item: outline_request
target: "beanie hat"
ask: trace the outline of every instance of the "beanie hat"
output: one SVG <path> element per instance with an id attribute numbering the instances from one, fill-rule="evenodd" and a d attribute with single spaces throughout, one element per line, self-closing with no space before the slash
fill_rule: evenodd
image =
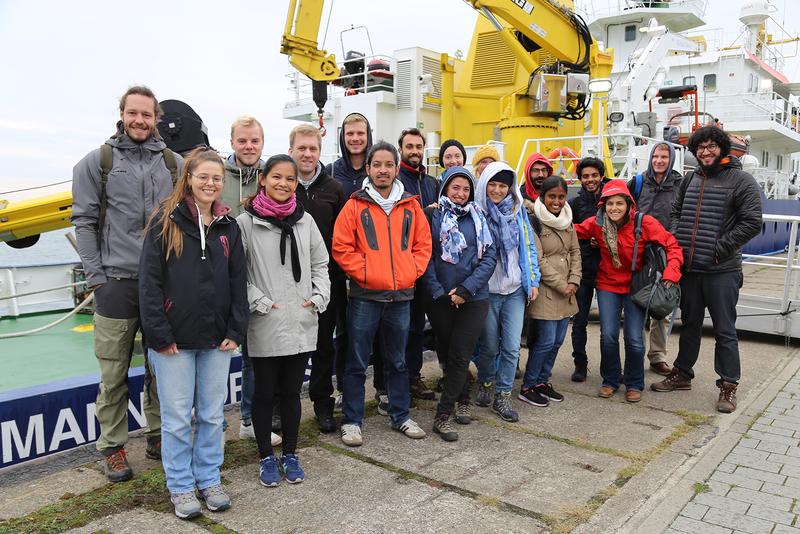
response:
<path id="1" fill-rule="evenodd" d="M 512 187 L 514 183 L 515 176 L 513 171 L 505 169 L 499 171 L 494 174 L 489 178 L 488 183 L 493 181 L 502 183 L 510 187 Z"/>
<path id="2" fill-rule="evenodd" d="M 441 166 L 442 164 L 445 152 L 448 148 L 452 146 L 456 146 L 460 151 L 462 153 L 463 161 L 466 162 L 467 158 L 466 152 L 463 144 L 458 141 L 454 139 L 448 139 L 441 144 L 439 152 L 439 162 Z"/>
<path id="3" fill-rule="evenodd" d="M 472 168 L 476 167 L 479 162 L 483 159 L 487 158 L 491 158 L 495 161 L 500 161 L 500 157 L 498 152 L 496 148 L 492 145 L 483 145 L 476 151 L 473 157 L 472 162 Z"/>

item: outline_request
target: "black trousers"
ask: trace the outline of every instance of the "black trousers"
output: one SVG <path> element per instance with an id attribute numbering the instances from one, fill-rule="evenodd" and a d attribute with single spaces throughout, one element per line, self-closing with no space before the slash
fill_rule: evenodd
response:
<path id="1" fill-rule="evenodd" d="M 273 454 L 271 439 L 273 404 L 276 395 L 280 397 L 280 412 L 282 423 L 282 453 L 295 453 L 297 444 L 301 412 L 300 395 L 309 353 L 302 353 L 298 355 L 251 358 L 253 366 L 255 384 L 252 407 L 252 420 L 261 459 Z"/>
<path id="2" fill-rule="evenodd" d="M 738 383 L 740 376 L 740 360 L 738 344 L 738 337 L 735 325 L 737 316 L 736 305 L 743 280 L 742 270 L 719 273 L 686 273 L 681 280 L 681 315 L 682 329 L 679 342 L 679 350 L 674 366 L 687 376 L 694 379 L 693 368 L 698 358 L 701 340 L 705 309 L 709 311 L 715 334 L 715 371 L 724 382 Z"/>
<path id="3" fill-rule="evenodd" d="M 341 377 L 339 366 L 334 364 L 343 358 L 337 359 L 334 337 L 334 331 L 337 325 L 337 319 L 342 307 L 346 307 L 346 292 L 344 280 L 335 280 L 331 279 L 331 296 L 329 304 L 325 311 L 319 315 L 317 350 L 312 353 L 312 366 L 309 384 L 309 396 L 314 405 L 315 410 L 332 411 L 334 400 L 332 396 L 334 390 L 332 382 L 334 367 L 336 368 L 337 383 L 340 383 Z"/>
<path id="4" fill-rule="evenodd" d="M 489 301 L 485 300 L 469 301 L 456 308 L 448 302 L 434 301 L 428 305 L 428 317 L 436 335 L 437 351 L 438 355 L 446 355 L 443 390 L 437 408 L 437 413 L 453 413 L 455 402 L 460 399 L 469 400 L 469 384 L 467 377 L 469 363 L 482 330 L 488 313 Z"/>

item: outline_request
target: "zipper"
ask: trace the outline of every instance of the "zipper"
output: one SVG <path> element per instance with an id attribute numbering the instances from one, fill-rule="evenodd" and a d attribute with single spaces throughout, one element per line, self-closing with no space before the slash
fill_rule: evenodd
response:
<path id="1" fill-rule="evenodd" d="M 397 289 L 393 257 L 393 249 L 391 233 L 391 223 L 390 214 L 386 214 L 389 240 L 389 244 L 390 260 L 392 276 L 394 288 L 395 292 Z M 395 208 L 397 205 L 395 203 Z M 395 209 L 393 207 L 392 211 Z"/>
<path id="2" fill-rule="evenodd" d="M 691 268 L 693 261 L 693 257 L 697 233 L 700 217 L 700 212 L 705 185 L 707 176 L 705 173 L 701 173 L 702 179 L 698 196 L 695 213 L 694 224 L 690 244 L 690 248 L 686 268 L 687 270 Z"/>

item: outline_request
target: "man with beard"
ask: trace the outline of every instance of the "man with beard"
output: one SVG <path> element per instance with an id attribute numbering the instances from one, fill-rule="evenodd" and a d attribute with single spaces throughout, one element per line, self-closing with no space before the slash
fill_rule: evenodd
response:
<path id="1" fill-rule="evenodd" d="M 687 175 L 672 205 L 670 230 L 684 250 L 683 275 L 680 282 L 682 291 L 681 312 L 682 327 L 678 354 L 671 372 L 663 381 L 651 385 L 652 390 L 662 392 L 691 389 L 691 382 L 694 377 L 693 367 L 698 358 L 705 310 L 708 310 L 715 328 L 715 370 L 719 376 L 716 384 L 720 390 L 716 409 L 724 414 L 736 410 L 736 391 L 740 375 L 740 360 L 736 327 L 736 306 L 743 281 L 741 248 L 761 231 L 762 217 L 759 185 L 751 175 L 741 170 L 741 164 L 730 156 L 731 141 L 723 131 L 712 125 L 695 130 L 688 143 L 688 148 L 698 160 L 699 169 Z"/>
<path id="2" fill-rule="evenodd" d="M 243 212 L 242 200 L 256 193 L 258 182 L 258 175 L 264 163 L 261 159 L 262 152 L 264 145 L 264 135 L 262 125 L 252 116 L 241 116 L 235 120 L 231 127 L 231 149 L 235 152 L 227 158 L 225 165 L 225 180 L 221 197 L 222 202 L 231 209 L 230 215 L 234 218 Z"/>
<path id="3" fill-rule="evenodd" d="M 553 174 L 553 166 L 546 157 L 539 153 L 533 153 L 527 158 L 525 166 L 525 181 L 522 192 L 529 214 L 532 214 L 533 203 L 539 196 L 543 181 Z"/>
<path id="4" fill-rule="evenodd" d="M 144 227 L 153 210 L 170 194 L 183 162 L 181 158 L 166 148 L 156 129 L 160 108 L 153 92 L 145 86 L 132 86 L 120 99 L 120 120 L 117 124 L 117 131 L 101 148 L 93 150 L 73 167 L 73 201 L 71 221 L 75 227 L 79 255 L 83 264 L 88 286 L 94 291 L 95 303 L 94 326 L 95 350 L 100 369 L 101 381 L 96 403 L 96 414 L 101 427 L 96 446 L 106 459 L 105 473 L 111 483 L 127 480 L 133 476 L 124 447 L 128 439 L 128 374 L 136 333 L 140 326 L 138 277 Z M 147 457 L 160 460 L 161 432 L 160 409 L 154 375 L 145 359 L 143 410 L 147 424 Z"/>
<path id="5" fill-rule="evenodd" d="M 598 268 L 600 260 L 600 249 L 589 241 L 580 242 L 581 251 L 582 272 L 580 285 L 576 293 L 576 298 L 579 308 L 578 313 L 573 317 L 571 336 L 573 350 L 572 354 L 575 368 L 570 380 L 577 382 L 585 382 L 587 374 L 588 358 L 586 351 L 588 317 L 591 308 L 596 282 Z M 569 201 L 573 216 L 573 223 L 577 224 L 597 214 L 597 207 L 603 187 L 609 181 L 605 176 L 605 165 L 600 159 L 592 157 L 586 157 L 579 162 L 576 168 L 576 173 L 580 181 L 581 188 L 577 195 Z"/>

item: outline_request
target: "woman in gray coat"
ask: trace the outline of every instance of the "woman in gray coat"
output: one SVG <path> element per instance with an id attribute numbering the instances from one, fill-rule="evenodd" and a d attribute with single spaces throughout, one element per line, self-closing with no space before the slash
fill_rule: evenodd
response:
<path id="1" fill-rule="evenodd" d="M 255 384 L 252 412 L 253 423 L 260 456 L 260 484 L 270 487 L 278 486 L 281 471 L 289 484 L 303 482 L 304 473 L 295 453 L 301 412 L 299 395 L 310 354 L 317 346 L 318 314 L 324 311 L 329 301 L 330 289 L 327 266 L 329 259 L 323 239 L 312 217 L 296 202 L 297 166 L 288 155 L 276 155 L 267 161 L 260 177 L 257 193 L 246 200 L 244 213 L 237 217 L 247 258 L 247 293 L 251 315 L 247 335 L 248 352 L 253 364 Z M 277 393 L 280 398 L 280 411 L 283 424 L 283 444 L 281 459 L 275 459 L 270 439 L 273 400 Z"/>

